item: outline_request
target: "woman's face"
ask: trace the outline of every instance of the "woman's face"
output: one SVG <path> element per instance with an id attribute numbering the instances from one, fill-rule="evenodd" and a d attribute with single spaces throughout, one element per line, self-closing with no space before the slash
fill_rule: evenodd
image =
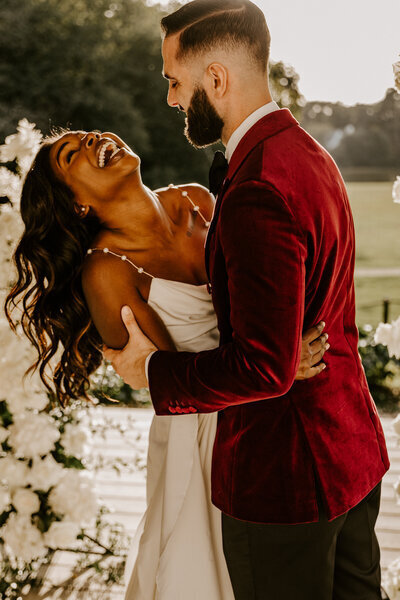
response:
<path id="1" fill-rule="evenodd" d="M 57 178 L 64 182 L 72 191 L 78 203 L 96 207 L 96 203 L 115 199 L 125 191 L 127 184 L 132 185 L 132 177 L 137 175 L 140 159 L 119 137 L 112 133 L 96 133 L 80 131 L 76 132 L 69 132 L 60 137 L 53 145 L 50 151 L 50 164 Z"/>

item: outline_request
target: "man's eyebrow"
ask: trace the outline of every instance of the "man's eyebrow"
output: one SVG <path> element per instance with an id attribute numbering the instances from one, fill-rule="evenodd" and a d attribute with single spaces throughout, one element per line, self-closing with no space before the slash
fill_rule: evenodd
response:
<path id="1" fill-rule="evenodd" d="M 68 143 L 68 141 L 66 142 L 64 142 L 60 147 L 57 153 L 57 155 L 56 159 L 59 166 L 61 166 L 59 162 L 59 157 L 62 150 Z"/>

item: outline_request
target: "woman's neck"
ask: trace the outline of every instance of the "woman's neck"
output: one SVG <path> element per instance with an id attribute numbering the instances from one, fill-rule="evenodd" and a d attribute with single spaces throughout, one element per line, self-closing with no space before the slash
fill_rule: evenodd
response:
<path id="1" fill-rule="evenodd" d="M 109 209 L 104 215 L 99 215 L 101 220 L 104 224 L 104 228 L 99 235 L 98 238 L 109 243 L 122 250 L 129 251 L 144 251 L 156 248 L 165 248 L 171 244 L 175 234 L 176 226 L 174 220 L 174 207 L 165 207 L 158 196 L 141 183 L 135 189 L 133 193 L 121 194 L 120 199 L 112 203 L 112 213 Z"/>

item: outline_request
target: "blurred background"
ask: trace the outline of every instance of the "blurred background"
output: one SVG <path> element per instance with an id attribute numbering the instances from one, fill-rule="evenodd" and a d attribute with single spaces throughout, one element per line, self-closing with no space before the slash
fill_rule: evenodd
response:
<path id="1" fill-rule="evenodd" d="M 387 413 L 400 412 L 400 323 L 382 344 L 373 338 L 379 322 L 395 320 L 400 314 L 400 205 L 392 203 L 393 180 L 400 175 L 400 94 L 394 88 L 393 63 L 399 59 L 400 0 L 383 0 L 380 4 L 359 0 L 253 0 L 264 10 L 272 37 L 270 79 L 274 100 L 291 110 L 302 126 L 333 155 L 346 181 L 356 227 L 356 317 L 360 333 L 359 349 L 372 394 L 383 418 L 393 467 L 384 480 L 382 509 L 378 529 L 384 569 L 400 555 L 400 450 L 400 416 L 396 418 L 394 431 Z M 141 157 L 143 181 L 150 187 L 197 182 L 207 185 L 209 168 L 215 148 L 195 151 L 183 135 L 184 115 L 166 105 L 167 83 L 162 77 L 160 18 L 184 2 L 135 0 L 0 0 L 0 147 L 24 118 L 46 134 L 59 127 L 117 132 Z M 145 458 L 152 411 L 148 393 L 130 389 L 105 360 L 92 376 L 90 394 L 100 403 L 113 405 L 83 413 L 73 405 L 75 444 L 68 440 L 65 414 L 47 403 L 42 412 L 51 410 L 62 437 L 50 454 L 67 469 L 94 473 L 95 488 L 107 507 L 96 522 L 96 530 L 78 539 L 103 544 L 94 561 L 93 548 L 82 546 L 88 561 L 76 560 L 76 547 L 61 553 L 58 542 L 43 560 L 46 567 L 39 578 L 44 593 L 29 592 L 27 599 L 50 598 L 123 599 L 121 580 L 126 551 L 123 532 L 133 535 L 145 506 Z M 17 452 L 7 438 L 21 403 L 34 401 L 19 391 L 20 374 L 30 356 L 22 342 L 14 336 L 0 312 L 0 342 L 5 350 L 0 361 L 0 478 L 0 527 L 14 510 L 8 507 L 1 484 L 9 480 L 25 488 L 27 475 L 16 483 Z M 11 217 L 19 208 L 7 213 L 11 183 L 8 170 L 18 172 L 15 160 L 0 166 L 0 205 L 0 279 L 1 298 L 3 269 L 19 231 Z M 0 596 L 20 600 L 26 576 L 36 577 L 35 571 L 16 568 L 0 560 Z M 51 529 L 46 493 L 40 496 L 41 508 L 35 519 L 33 533 L 41 539 Z M 387 570 L 393 600 L 400 599 L 400 559 Z M 81 460 L 82 432 L 77 427 L 81 420 L 94 436 L 86 457 Z M 16 535 L 19 550 L 34 547 L 24 528 L 24 536 Z M 386 345 L 390 336 L 399 352 L 396 359 Z M 111 525 L 109 541 L 104 545 L 105 524 Z M 26 121 L 21 129 L 35 139 Z M 6 460 L 14 460 L 7 476 Z M 71 486 L 74 508 L 77 488 Z M 120 561 L 99 564 L 105 558 Z M 92 497 L 84 487 L 86 502 Z M 76 595 L 75 583 L 84 593 Z M 103 594 L 107 585 L 111 595 Z M 400 177 L 397 186 L 400 199 Z"/>
<path id="2" fill-rule="evenodd" d="M 392 64 L 400 51 L 398 31 L 400 4 L 397 0 L 386 0 L 380 9 L 364 0 L 338 0 L 334 3 L 318 0 L 256 1 L 265 12 L 272 36 L 271 69 L 270 75 L 274 98 L 283 106 L 289 107 L 305 129 L 327 148 L 337 162 L 347 183 L 357 231 L 357 264 L 356 279 L 358 324 L 375 326 L 382 320 L 395 318 L 400 311 L 400 208 L 392 203 L 391 190 L 394 177 L 400 173 L 400 95 L 393 88 Z M 166 105 L 167 82 L 162 78 L 159 23 L 161 15 L 179 4 L 141 0 L 15 0 L 0 4 L 0 139 L 14 132 L 19 119 L 26 117 L 46 134 L 54 127 L 65 126 L 75 129 L 113 131 L 125 139 L 142 158 L 144 182 L 151 187 L 195 181 L 206 184 L 213 148 L 198 151 L 191 147 L 182 134 L 184 116 Z"/>

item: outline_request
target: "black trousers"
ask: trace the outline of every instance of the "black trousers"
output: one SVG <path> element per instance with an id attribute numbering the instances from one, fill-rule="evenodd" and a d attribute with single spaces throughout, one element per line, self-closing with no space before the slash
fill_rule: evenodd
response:
<path id="1" fill-rule="evenodd" d="M 224 552 L 236 600 L 381 600 L 380 583 L 380 551 L 374 528 L 380 505 L 381 484 L 377 485 L 358 505 L 329 523 L 320 501 L 320 520 L 315 523 L 295 525 L 260 524 L 237 520 L 222 513 L 222 525 Z"/>

